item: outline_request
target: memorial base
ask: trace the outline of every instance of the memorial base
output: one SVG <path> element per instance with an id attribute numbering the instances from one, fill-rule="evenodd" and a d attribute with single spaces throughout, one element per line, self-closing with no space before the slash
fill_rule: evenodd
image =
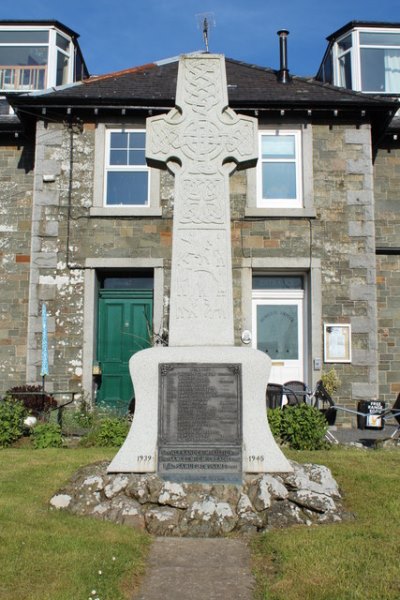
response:
<path id="1" fill-rule="evenodd" d="M 160 416 L 159 395 L 159 365 L 168 363 L 225 364 L 240 364 L 242 375 L 242 476 L 247 473 L 285 473 L 292 472 L 292 467 L 274 440 L 267 421 L 265 396 L 271 365 L 269 357 L 260 351 L 249 348 L 220 346 L 211 347 L 168 347 L 152 348 L 138 352 L 130 359 L 130 371 L 135 390 L 136 402 L 135 416 L 129 433 L 123 445 L 108 468 L 108 473 L 149 473 L 158 471 L 159 421 Z"/>

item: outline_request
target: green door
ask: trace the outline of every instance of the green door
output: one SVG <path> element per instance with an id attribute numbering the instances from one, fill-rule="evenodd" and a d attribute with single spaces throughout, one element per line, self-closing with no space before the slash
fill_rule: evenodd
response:
<path id="1" fill-rule="evenodd" d="M 97 359 L 100 364 L 102 372 L 101 380 L 97 395 L 97 403 L 114 409 L 121 413 L 126 412 L 134 395 L 133 388 L 129 372 L 129 360 L 134 353 L 150 346 L 149 333 L 152 327 L 153 290 L 100 290 L 98 317 L 98 338 Z"/>

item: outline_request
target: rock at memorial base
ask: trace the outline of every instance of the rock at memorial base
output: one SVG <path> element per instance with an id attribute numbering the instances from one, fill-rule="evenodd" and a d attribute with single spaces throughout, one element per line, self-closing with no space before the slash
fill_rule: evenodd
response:
<path id="1" fill-rule="evenodd" d="M 157 503 L 159 495 L 163 485 L 163 481 L 155 475 L 144 474 L 142 475 L 131 475 L 126 490 L 126 494 L 137 500 L 140 504 L 153 503 Z"/>
<path id="2" fill-rule="evenodd" d="M 129 482 L 128 476 L 120 475 L 115 477 L 107 477 L 107 482 L 104 488 L 104 493 L 106 497 L 111 499 L 126 488 Z"/>
<path id="3" fill-rule="evenodd" d="M 181 508 L 188 508 L 189 504 L 188 498 L 183 486 L 177 483 L 165 481 L 167 482 L 164 482 L 158 497 L 158 503 L 161 505 L 167 505 L 172 507 Z"/>
<path id="4" fill-rule="evenodd" d="M 143 530 L 158 536 L 216 537 L 234 533 L 246 535 L 273 529 L 302 525 L 315 525 L 339 522 L 353 517 L 343 509 L 338 487 L 329 470 L 323 466 L 310 464 L 306 465 L 292 464 L 294 472 L 290 474 L 249 476 L 243 485 L 227 484 L 178 483 L 164 480 L 154 474 L 107 474 L 108 463 L 99 463 L 79 469 L 67 484 L 50 499 L 50 508 L 58 510 L 66 510 L 74 514 L 110 521 Z"/>
<path id="5" fill-rule="evenodd" d="M 197 535 L 200 537 L 213 537 L 225 534 L 230 532 L 234 529 L 238 519 L 231 506 L 226 502 L 220 502 L 212 496 L 208 496 L 203 500 L 193 503 L 189 508 L 183 520 L 182 528 L 191 532 L 190 535 Z"/>
<path id="6" fill-rule="evenodd" d="M 299 507 L 288 500 L 283 500 L 274 504 L 268 512 L 267 517 L 267 529 L 277 529 L 286 528 L 294 525 L 307 524 L 307 521 Z"/>
<path id="7" fill-rule="evenodd" d="M 289 489 L 296 490 L 300 490 L 302 489 L 339 498 L 341 497 L 338 486 L 331 473 L 327 467 L 321 465 L 309 464 L 300 465 L 291 460 L 291 464 L 294 470 L 292 474 L 283 475 L 282 478 L 285 484 Z"/>
<path id="8" fill-rule="evenodd" d="M 335 503 L 332 498 L 324 494 L 317 493 L 309 490 L 302 489 L 296 492 L 289 493 L 289 499 L 293 502 L 300 506 L 320 513 L 333 512 L 336 508 Z"/>
<path id="9" fill-rule="evenodd" d="M 51 499 L 50 503 L 53 508 L 60 509 L 67 509 L 70 504 L 72 500 L 71 496 L 67 494 L 57 494 Z"/>
<path id="10" fill-rule="evenodd" d="M 156 507 L 148 510 L 145 514 L 145 522 L 147 531 L 152 534 L 159 536 L 176 535 L 179 525 L 181 515 L 178 509 L 170 507 Z"/>

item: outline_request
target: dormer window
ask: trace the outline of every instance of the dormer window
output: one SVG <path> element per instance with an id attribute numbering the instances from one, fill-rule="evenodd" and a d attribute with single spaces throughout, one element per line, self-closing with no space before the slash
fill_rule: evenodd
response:
<path id="1" fill-rule="evenodd" d="M 79 70 L 74 66 L 74 58 L 78 62 L 81 58 L 81 54 L 73 33 L 56 26 L 23 24 L 15 25 L 4 24 L 0 23 L 0 92 L 23 92 L 41 90 L 54 86 L 63 85 L 81 79 L 86 73 L 86 68 Z"/>
<path id="2" fill-rule="evenodd" d="M 367 93 L 400 95 L 400 27 L 392 28 L 364 27 L 360 26 L 349 29 L 335 39 L 335 33 L 332 37 L 329 50 L 326 55 L 322 64 L 317 78 L 341 87 Z"/>

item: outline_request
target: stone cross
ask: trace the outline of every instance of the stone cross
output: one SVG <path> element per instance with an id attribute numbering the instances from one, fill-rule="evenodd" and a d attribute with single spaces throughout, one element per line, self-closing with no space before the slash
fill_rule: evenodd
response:
<path id="1" fill-rule="evenodd" d="M 271 359 L 260 350 L 234 346 L 230 227 L 229 176 L 235 168 L 245 168 L 254 164 L 257 158 L 257 127 L 255 119 L 237 115 L 227 107 L 227 91 L 224 59 L 221 55 L 199 54 L 181 57 L 178 75 L 176 108 L 165 115 L 156 116 L 147 120 L 146 156 L 150 165 L 171 170 L 175 175 L 175 196 L 173 234 L 169 347 L 153 347 L 135 353 L 130 360 L 130 370 L 136 394 L 135 417 L 126 440 L 108 468 L 108 472 L 144 473 L 157 471 L 176 480 L 187 480 L 189 472 L 192 480 L 225 481 L 240 479 L 243 473 L 289 472 L 293 470 L 274 440 L 265 415 L 265 391 L 271 366 Z"/>
<path id="2" fill-rule="evenodd" d="M 246 168 L 255 164 L 257 159 L 257 120 L 250 117 L 237 115 L 228 105 L 225 64 L 223 55 L 204 54 L 180 57 L 176 101 L 176 107 L 167 114 L 147 119 L 146 157 L 150 165 L 168 169 L 175 174 L 175 190 L 170 304 L 169 346 L 230 346 L 234 344 L 229 183 L 229 175 L 237 168 Z"/>

